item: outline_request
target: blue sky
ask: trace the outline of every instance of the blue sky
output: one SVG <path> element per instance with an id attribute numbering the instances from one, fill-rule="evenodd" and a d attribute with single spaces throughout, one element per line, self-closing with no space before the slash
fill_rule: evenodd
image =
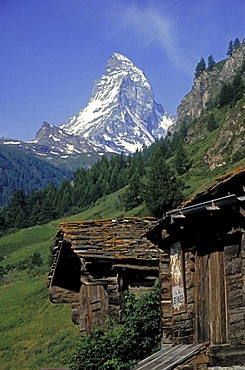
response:
<path id="1" fill-rule="evenodd" d="M 229 41 L 238 37 L 241 42 L 245 36 L 245 0 L 64 0 L 0 0 L 0 67 L 1 71 L 0 88 L 0 136 L 25 140 L 32 140 L 44 120 L 55 125 L 63 123 L 85 106 L 90 98 L 94 82 L 104 73 L 106 62 L 113 52 L 124 54 L 138 67 L 144 71 L 154 91 L 156 102 L 161 103 L 168 113 L 174 114 L 184 95 L 192 88 L 195 66 L 202 56 L 206 59 L 211 53 L 216 61 L 225 59 Z"/>

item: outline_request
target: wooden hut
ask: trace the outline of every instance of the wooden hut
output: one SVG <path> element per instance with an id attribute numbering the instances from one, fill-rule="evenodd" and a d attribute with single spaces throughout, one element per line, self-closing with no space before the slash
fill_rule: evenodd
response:
<path id="1" fill-rule="evenodd" d="M 50 298 L 53 303 L 72 303 L 72 319 L 75 324 L 79 324 L 81 336 L 88 333 L 94 323 L 99 323 L 103 327 L 107 314 L 120 322 L 124 301 L 124 291 L 146 290 L 152 287 L 159 274 L 159 255 L 157 247 L 143 235 L 158 221 L 150 217 L 146 218 L 108 219 L 61 223 L 60 228 L 57 233 L 55 246 L 53 250 L 54 256 L 52 267 L 47 282 L 50 292 Z"/>
<path id="2" fill-rule="evenodd" d="M 163 334 L 163 348 L 153 359 L 145 360 L 136 369 L 197 369 L 205 369 L 209 366 L 222 366 L 245 365 L 245 167 L 235 170 L 219 178 L 216 184 L 188 201 L 179 208 L 166 213 L 165 217 L 147 233 L 147 237 L 159 247 L 160 253 L 160 272 L 162 322 Z M 201 354 L 200 350 L 193 358 L 185 360 L 183 353 L 188 356 L 188 349 L 199 344 L 207 348 Z M 173 346 L 176 354 L 180 353 L 178 362 L 175 357 L 175 367 L 171 366 L 164 354 L 164 347 L 169 355 Z"/>

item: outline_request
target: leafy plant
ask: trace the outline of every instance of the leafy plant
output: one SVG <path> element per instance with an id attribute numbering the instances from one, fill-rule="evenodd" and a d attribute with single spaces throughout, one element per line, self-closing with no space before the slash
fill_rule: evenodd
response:
<path id="1" fill-rule="evenodd" d="M 125 370 L 130 369 L 140 360 L 159 348 L 161 336 L 160 314 L 159 285 L 157 281 L 152 292 L 143 294 L 138 296 L 129 292 L 126 296 L 126 299 L 122 324 L 116 326 L 109 320 L 107 329 L 103 330 L 97 326 L 93 328 L 91 334 L 80 339 L 75 350 L 70 356 L 69 364 L 73 370 L 96 370 L 100 369 L 107 370 Z"/>

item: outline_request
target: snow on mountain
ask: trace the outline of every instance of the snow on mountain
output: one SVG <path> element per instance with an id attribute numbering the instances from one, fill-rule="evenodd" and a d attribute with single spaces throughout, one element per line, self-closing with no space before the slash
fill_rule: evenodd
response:
<path id="1" fill-rule="evenodd" d="M 70 134 L 82 136 L 92 148 L 93 147 L 96 151 L 100 150 L 118 153 L 132 153 L 144 146 L 148 146 L 158 138 L 165 136 L 168 128 L 174 121 L 170 116 L 166 115 L 162 106 L 154 101 L 154 93 L 144 73 L 138 68 L 126 57 L 115 52 L 108 61 L 105 73 L 98 81 L 95 81 L 94 86 L 90 100 L 86 107 L 77 114 L 70 118 L 69 121 L 59 127 Z"/>
<path id="2" fill-rule="evenodd" d="M 45 121 L 42 126 L 36 135 L 35 142 L 50 149 L 53 154 L 56 153 L 59 155 L 64 154 L 72 154 L 93 152 L 94 151 L 87 143 L 85 139 L 80 136 L 72 134 L 66 131 L 59 127 L 50 124 Z"/>
<path id="3" fill-rule="evenodd" d="M 105 73 L 99 80 L 95 81 L 91 97 L 86 107 L 69 119 L 69 121 L 57 127 L 45 122 L 37 132 L 35 140 L 26 142 L 15 141 L 11 144 L 43 157 L 60 156 L 82 153 L 99 155 L 105 153 L 121 153 L 128 154 L 151 144 L 158 138 L 165 136 L 169 126 L 173 124 L 174 120 L 164 112 L 162 105 L 155 102 L 153 91 L 144 73 L 138 68 L 126 57 L 114 52 L 107 62 Z M 10 140 L 2 139 L 3 144 L 10 144 Z"/>

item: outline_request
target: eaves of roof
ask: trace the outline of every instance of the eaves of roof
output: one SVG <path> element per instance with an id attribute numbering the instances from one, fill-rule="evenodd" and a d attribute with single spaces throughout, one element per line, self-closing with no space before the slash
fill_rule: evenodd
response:
<path id="1" fill-rule="evenodd" d="M 201 198 L 208 195 L 212 196 L 212 193 L 215 193 L 222 186 L 238 176 L 239 176 L 244 173 L 245 175 L 245 165 L 243 165 L 236 168 L 231 171 L 216 178 L 216 183 L 212 185 L 208 188 L 201 192 L 191 197 L 183 202 L 182 203 L 178 208 L 182 208 L 193 203 L 197 203 L 199 198 L 201 203 Z"/>

